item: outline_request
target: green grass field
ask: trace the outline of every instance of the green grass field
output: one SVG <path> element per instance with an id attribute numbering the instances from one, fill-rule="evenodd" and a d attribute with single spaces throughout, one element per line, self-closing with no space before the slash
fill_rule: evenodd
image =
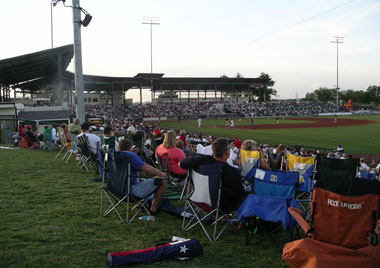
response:
<path id="1" fill-rule="evenodd" d="M 155 222 L 141 222 L 137 220 L 128 225 L 121 223 L 114 212 L 105 218 L 100 217 L 100 183 L 92 180 L 94 176 L 74 166 L 74 159 L 67 164 L 54 159 L 56 152 L 40 150 L 10 150 L 0 149 L 0 176 L 2 184 L 0 190 L 0 267 L 108 267 L 105 263 L 107 252 L 133 250 L 150 247 L 159 242 L 169 241 L 173 235 L 183 237 L 200 239 L 205 255 L 187 261 L 169 260 L 153 263 L 149 267 L 288 267 L 281 259 L 282 252 L 269 240 L 254 246 L 244 246 L 245 231 L 236 229 L 236 225 L 231 225 L 217 242 L 210 243 L 199 227 L 187 232 L 181 231 L 182 219 L 162 212 L 157 215 Z M 276 240 L 283 245 L 287 240 L 286 233 L 280 233 Z M 148 267 L 147 265 L 137 265 L 133 267 Z M 259 238 L 254 237 L 252 242 Z"/>
<path id="2" fill-rule="evenodd" d="M 325 128 L 293 128 L 295 129 L 263 130 L 256 129 L 250 130 L 234 130 L 223 128 L 211 127 L 214 125 L 220 125 L 224 126 L 226 120 L 222 119 L 202 120 L 203 127 L 199 130 L 196 120 L 175 122 L 161 122 L 161 126 L 177 129 L 184 129 L 188 131 L 199 132 L 205 134 L 232 138 L 236 135 L 240 140 L 249 139 L 253 139 L 260 143 L 276 145 L 277 144 L 295 145 L 298 144 L 305 146 L 324 148 L 336 149 L 337 144 L 341 144 L 347 153 L 354 154 L 380 154 L 380 141 L 379 137 L 380 129 L 380 115 L 374 116 L 354 116 L 346 117 L 352 119 L 365 119 L 377 121 L 376 123 L 367 125 Z M 275 119 L 254 119 L 254 125 L 265 124 L 275 124 Z M 279 124 L 307 122 L 305 121 L 281 120 Z M 240 123 L 235 119 L 235 125 L 250 125 L 250 120 L 247 119 Z"/>

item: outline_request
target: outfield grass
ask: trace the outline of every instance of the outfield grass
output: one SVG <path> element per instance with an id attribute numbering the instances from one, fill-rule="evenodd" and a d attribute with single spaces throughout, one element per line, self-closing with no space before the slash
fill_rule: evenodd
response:
<path id="1" fill-rule="evenodd" d="M 282 252 L 273 244 L 267 241 L 253 247 L 244 245 L 245 231 L 237 230 L 235 225 L 231 225 L 217 242 L 210 243 L 199 227 L 187 233 L 181 230 L 181 219 L 162 212 L 157 215 L 155 222 L 144 222 L 134 221 L 130 226 L 120 222 L 114 213 L 104 218 L 99 217 L 100 199 L 100 183 L 92 181 L 93 175 L 74 167 L 74 159 L 67 164 L 54 159 L 56 153 L 40 150 L 8 150 L 0 149 L 0 176 L 2 184 L 0 190 L 0 267 L 107 267 L 105 261 L 107 252 L 141 249 L 153 246 L 158 242 L 168 241 L 173 235 L 189 238 L 198 238 L 201 242 L 204 252 L 203 256 L 182 262 L 175 260 L 160 261 L 148 266 L 151 267 L 288 267 L 281 259 Z M 277 239 L 280 244 L 286 243 L 286 233 L 280 233 Z M 137 265 L 133 267 L 149 267 L 145 265 Z"/>
<path id="2" fill-rule="evenodd" d="M 177 129 L 184 129 L 188 131 L 199 132 L 205 134 L 232 138 L 236 136 L 241 140 L 248 139 L 253 139 L 260 143 L 269 144 L 281 144 L 293 145 L 300 144 L 305 146 L 336 149 L 337 144 L 341 144 L 347 153 L 354 154 L 380 154 L 380 139 L 378 138 L 380 131 L 380 116 L 351 116 L 346 118 L 355 119 L 364 119 L 377 121 L 373 124 L 354 126 L 322 128 L 305 128 L 283 129 L 274 130 L 270 129 L 234 130 L 223 128 L 212 127 L 212 125 L 224 125 L 225 119 L 214 120 L 202 119 L 203 128 L 198 128 L 196 120 L 175 122 L 161 122 L 161 126 Z M 254 124 L 275 124 L 275 119 L 255 119 Z M 304 121 L 285 120 L 281 120 L 280 123 L 299 123 Z M 239 123 L 234 119 L 235 125 L 243 124 L 250 125 L 250 120 L 246 119 L 243 123 Z"/>

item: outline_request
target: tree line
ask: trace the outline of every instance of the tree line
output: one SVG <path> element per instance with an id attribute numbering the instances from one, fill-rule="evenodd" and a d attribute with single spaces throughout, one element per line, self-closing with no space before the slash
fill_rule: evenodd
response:
<path id="1" fill-rule="evenodd" d="M 345 102 L 346 102 L 350 99 L 355 103 L 366 103 L 370 104 L 371 103 L 376 104 L 380 103 L 380 86 L 372 85 L 365 90 L 355 90 L 351 89 L 343 90 L 338 92 L 339 98 Z M 301 100 L 308 101 L 316 101 L 327 102 L 329 101 L 336 102 L 337 90 L 323 87 L 317 89 L 312 92 L 306 94 L 305 98 Z"/>

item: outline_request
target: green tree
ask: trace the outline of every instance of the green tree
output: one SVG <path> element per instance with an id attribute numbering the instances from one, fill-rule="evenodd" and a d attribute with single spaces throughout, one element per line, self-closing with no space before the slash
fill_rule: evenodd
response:
<path id="1" fill-rule="evenodd" d="M 304 99 L 302 100 L 309 101 L 317 101 L 318 99 L 315 93 L 313 92 L 309 93 L 306 93 L 306 95 Z"/>
<path id="2" fill-rule="evenodd" d="M 275 96 L 277 93 L 277 92 L 273 87 L 275 83 L 275 82 L 270 76 L 270 75 L 263 72 L 262 72 L 259 77 L 260 78 L 264 79 L 268 79 L 268 82 L 264 84 L 264 86 L 260 88 L 253 88 L 252 90 L 252 94 L 257 97 L 257 100 L 261 102 L 264 101 L 269 101 L 271 98 L 271 96 Z"/>
<path id="3" fill-rule="evenodd" d="M 244 78 L 243 75 L 238 72 L 235 77 L 236 78 Z"/>
<path id="4" fill-rule="evenodd" d="M 367 96 L 369 102 L 380 103 L 380 86 L 373 85 L 368 87 L 366 92 Z"/>
<path id="5" fill-rule="evenodd" d="M 324 102 L 332 101 L 336 100 L 336 89 L 330 89 L 325 87 L 321 87 L 321 88 L 315 90 L 314 93 L 317 97 L 318 100 Z"/>

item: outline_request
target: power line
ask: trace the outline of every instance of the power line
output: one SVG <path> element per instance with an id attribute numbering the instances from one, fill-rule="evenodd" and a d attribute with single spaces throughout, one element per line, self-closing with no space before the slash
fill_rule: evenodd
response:
<path id="1" fill-rule="evenodd" d="M 289 29 L 306 22 L 316 18 L 323 15 L 340 8 L 344 6 L 352 3 L 356 1 L 357 0 L 351 0 L 330 9 L 322 12 L 316 15 L 314 15 L 310 17 L 300 21 L 284 29 L 278 30 L 269 34 L 258 38 L 247 42 L 237 47 L 238 48 L 240 48 L 248 45 L 261 40 L 272 36 L 280 33 L 284 31 Z"/>

